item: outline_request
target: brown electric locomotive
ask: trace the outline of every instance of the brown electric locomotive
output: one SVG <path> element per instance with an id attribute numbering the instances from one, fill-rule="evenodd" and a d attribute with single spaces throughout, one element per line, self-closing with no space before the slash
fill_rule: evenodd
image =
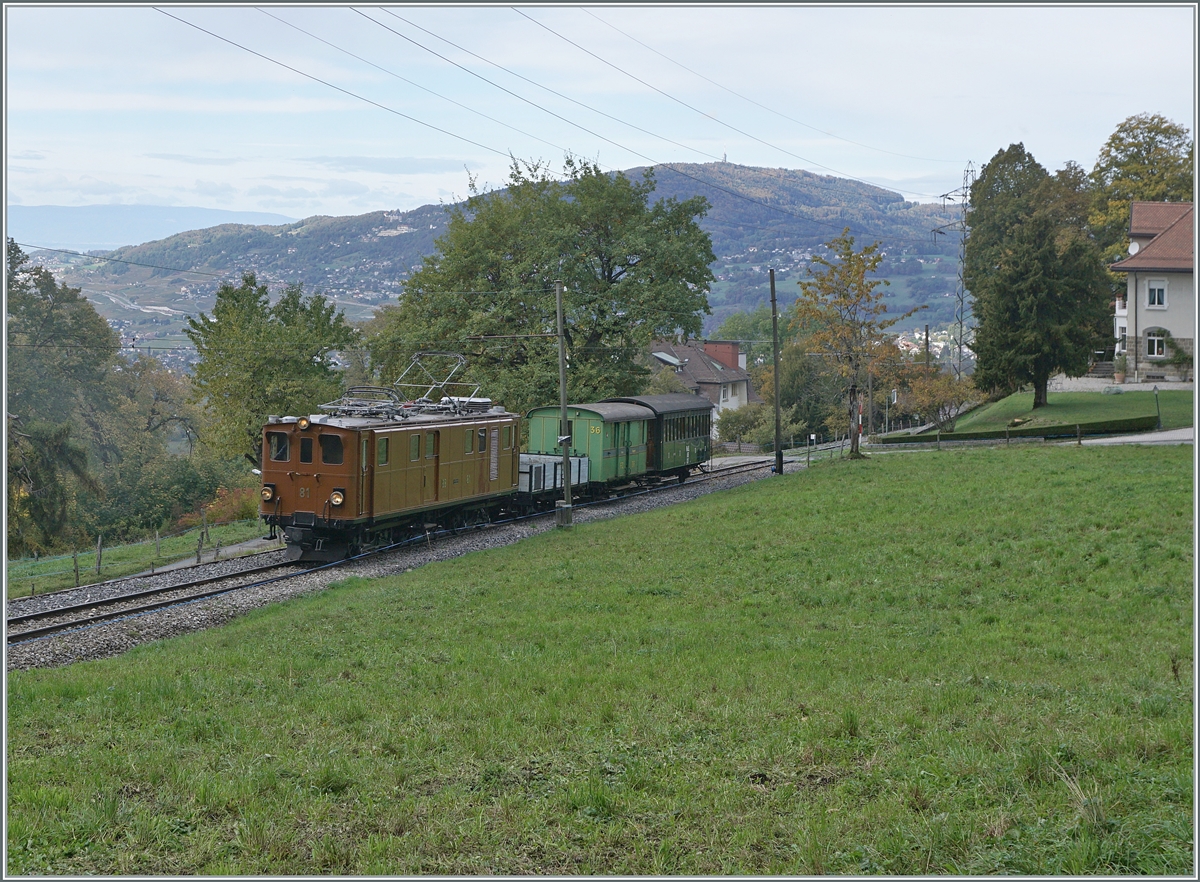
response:
<path id="1" fill-rule="evenodd" d="M 336 560 L 368 547 L 389 544 L 421 532 L 434 524 L 445 528 L 487 523 L 515 493 L 519 478 L 519 417 L 476 397 L 404 400 L 393 388 L 356 387 L 340 400 L 322 407 L 325 413 L 302 417 L 270 417 L 263 431 L 260 513 L 272 530 L 282 529 L 287 540 L 289 559 Z"/>

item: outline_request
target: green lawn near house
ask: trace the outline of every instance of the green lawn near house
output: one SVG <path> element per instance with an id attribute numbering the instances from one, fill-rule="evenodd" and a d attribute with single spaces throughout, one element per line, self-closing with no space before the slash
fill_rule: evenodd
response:
<path id="1" fill-rule="evenodd" d="M 1113 395 L 1096 392 L 1072 392 L 1050 393 L 1046 406 L 1033 410 L 1033 392 L 1014 394 L 991 404 L 984 405 L 966 414 L 957 421 L 954 432 L 1002 430 L 1015 419 L 1027 420 L 1022 426 L 1066 426 L 1156 414 L 1154 392 L 1140 390 Z M 1160 391 L 1158 395 L 1164 430 L 1193 426 L 1193 392 L 1181 390 Z"/>
<path id="2" fill-rule="evenodd" d="M 1108 874 L 1193 875 L 1193 449 L 1026 446 L 896 453 L 860 461 L 838 460 L 641 515 L 588 523 L 382 579 L 351 578 L 325 592 L 256 611 L 218 629 L 140 647 L 120 657 L 54 670 L 9 672 L 7 699 L 7 873 L 35 875 L 708 874 Z"/>

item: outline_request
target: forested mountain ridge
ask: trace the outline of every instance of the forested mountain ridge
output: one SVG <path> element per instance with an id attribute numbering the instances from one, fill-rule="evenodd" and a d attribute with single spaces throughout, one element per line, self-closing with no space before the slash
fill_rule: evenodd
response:
<path id="1" fill-rule="evenodd" d="M 162 268 L 152 269 L 126 264 L 46 254 L 35 255 L 68 284 L 78 286 L 121 331 L 124 338 L 170 337 L 187 315 L 211 309 L 218 284 L 253 271 L 275 291 L 298 281 L 309 291 L 321 291 L 338 303 L 351 319 L 368 319 L 376 307 L 397 298 L 408 275 L 432 252 L 447 223 L 448 205 L 428 205 L 407 211 L 380 211 L 345 217 L 314 216 L 295 223 L 272 226 L 228 224 L 196 230 L 108 253 L 112 257 Z M 796 170 L 752 168 L 728 163 L 662 165 L 655 170 L 656 194 L 681 200 L 702 194 L 712 206 L 700 225 L 713 237 L 716 280 L 710 298 L 713 312 L 704 325 L 709 333 L 731 312 L 751 309 L 768 299 L 766 268 L 776 267 L 780 303 L 790 303 L 813 250 L 848 227 L 863 244 L 879 239 L 895 272 L 881 272 L 903 283 L 892 289 L 899 310 L 924 297 L 934 306 L 925 316 L 937 324 L 952 316 L 953 279 L 948 273 L 934 273 L 935 256 L 951 257 L 957 250 L 954 242 L 935 243 L 930 231 L 954 218 L 941 205 L 906 202 L 898 193 L 860 182 Z M 637 167 L 626 173 L 640 179 L 643 170 Z M 909 266 L 900 266 L 901 255 L 909 257 Z"/>

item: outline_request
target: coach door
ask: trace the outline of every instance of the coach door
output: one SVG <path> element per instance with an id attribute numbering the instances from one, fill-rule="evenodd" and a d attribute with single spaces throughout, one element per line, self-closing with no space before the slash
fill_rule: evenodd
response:
<path id="1" fill-rule="evenodd" d="M 424 438 L 425 448 L 423 476 L 423 503 L 436 502 L 438 498 L 439 477 L 440 431 L 427 431 Z"/>

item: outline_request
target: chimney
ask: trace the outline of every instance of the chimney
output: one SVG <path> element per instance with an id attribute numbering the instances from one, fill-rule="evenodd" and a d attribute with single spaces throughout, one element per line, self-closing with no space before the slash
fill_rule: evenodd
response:
<path id="1" fill-rule="evenodd" d="M 740 347 L 737 342 L 729 341 L 704 341 L 704 350 L 707 355 L 729 368 L 737 370 L 744 365 L 743 358 L 740 353 Z"/>

